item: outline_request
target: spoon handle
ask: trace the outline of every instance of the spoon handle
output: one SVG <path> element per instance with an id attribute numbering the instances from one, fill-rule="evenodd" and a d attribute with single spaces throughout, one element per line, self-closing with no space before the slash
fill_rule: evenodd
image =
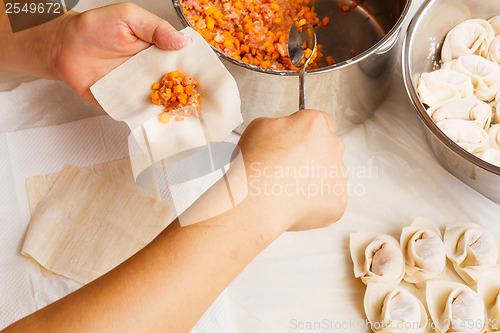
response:
<path id="1" fill-rule="evenodd" d="M 299 74 L 299 110 L 301 110 L 305 109 L 306 100 L 305 93 L 305 66 L 301 68 Z"/>

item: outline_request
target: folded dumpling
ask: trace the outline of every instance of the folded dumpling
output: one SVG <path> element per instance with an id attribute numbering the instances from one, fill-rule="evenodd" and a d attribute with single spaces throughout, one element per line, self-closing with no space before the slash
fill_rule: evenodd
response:
<path id="1" fill-rule="evenodd" d="M 459 24 L 449 31 L 444 41 L 441 53 L 442 62 L 447 62 L 460 57 L 475 54 L 482 56 L 486 55 L 490 44 L 495 35 L 493 28 L 488 21 L 481 19 L 470 19 Z"/>
<path id="2" fill-rule="evenodd" d="M 494 107 L 495 112 L 494 117 L 494 123 L 496 124 L 500 124 L 500 106 L 499 108 L 500 100 L 500 91 L 499 91 L 494 102 L 490 103 L 491 106 Z"/>
<path id="3" fill-rule="evenodd" d="M 500 64 L 500 15 L 498 15 L 488 20 L 488 21 L 492 27 L 496 37 L 495 37 L 490 45 L 489 51 L 488 54 L 488 59 L 495 62 Z"/>
<path id="4" fill-rule="evenodd" d="M 495 104 L 495 113 L 494 120 L 495 124 L 500 124 L 500 106 L 499 108 L 500 100 L 500 91 L 497 95 L 496 99 L 494 103 L 491 103 L 491 105 Z"/>
<path id="5" fill-rule="evenodd" d="M 426 281 L 440 276 L 446 271 L 446 256 L 445 247 L 439 230 L 431 221 L 421 218 L 417 218 L 410 226 L 403 228 L 401 236 L 401 246 L 405 258 L 406 268 L 405 281 L 416 284 L 420 288 L 424 287 Z"/>
<path id="6" fill-rule="evenodd" d="M 459 283 L 444 281 L 434 281 L 427 282 L 426 295 L 427 306 L 436 331 L 441 333 L 458 332 L 480 333 L 486 331 L 486 312 L 483 300 L 480 295 L 467 286 Z"/>
<path id="7" fill-rule="evenodd" d="M 489 19 L 488 21 L 490 24 L 495 34 L 496 35 L 500 35 L 500 14 Z"/>
<path id="8" fill-rule="evenodd" d="M 495 165 L 499 167 L 500 167 L 500 149 L 492 148 L 488 148 L 483 151 L 483 152 L 476 154 L 476 156 L 491 164 Z"/>
<path id="9" fill-rule="evenodd" d="M 462 98 L 451 101 L 441 106 L 427 109 L 427 111 L 435 123 L 446 120 L 467 120 L 485 129 L 489 128 L 491 122 L 492 112 L 492 107 L 480 100 L 474 97 L 470 97 L 466 98 Z"/>
<path id="10" fill-rule="evenodd" d="M 488 129 L 489 139 L 489 146 L 492 148 L 500 149 L 500 124 L 496 124 L 492 126 L 491 126 L 489 130 Z"/>
<path id="11" fill-rule="evenodd" d="M 444 64 L 442 69 L 449 69 L 457 71 L 466 75 L 471 78 L 474 89 L 475 96 L 484 101 L 493 101 L 500 89 L 500 65 L 487 59 L 477 55 L 471 55 L 469 56 L 464 56 Z"/>
<path id="12" fill-rule="evenodd" d="M 491 331 L 495 331 L 500 330 L 500 282 L 498 279 L 490 278 L 486 278 L 479 281 L 477 287 L 478 294 L 483 298 L 485 306 L 487 310 L 487 314 L 489 327 Z"/>
<path id="13" fill-rule="evenodd" d="M 489 142 L 488 133 L 482 128 L 468 121 L 460 120 L 447 120 L 443 121 L 440 121 L 437 125 L 443 132 L 446 135 L 464 149 L 473 154 L 481 152 L 488 147 Z"/>
<path id="14" fill-rule="evenodd" d="M 500 64 L 500 15 L 498 15 L 488 20 L 488 21 L 492 27 L 495 34 L 495 37 L 491 43 L 489 48 L 488 55 L 488 59 L 499 64 Z"/>
<path id="15" fill-rule="evenodd" d="M 468 284 L 474 284 L 481 278 L 495 271 L 500 268 L 500 261 L 499 248 L 493 234 L 478 224 L 468 223 L 467 224 L 447 225 L 444 236 L 444 240 L 447 256 L 450 260 L 459 276 Z"/>
<path id="16" fill-rule="evenodd" d="M 427 325 L 428 319 L 426 311 L 422 303 L 419 299 L 404 288 L 388 284 L 369 284 L 366 289 L 364 301 L 365 312 L 371 328 L 375 332 L 423 332 Z"/>
<path id="17" fill-rule="evenodd" d="M 490 45 L 487 58 L 492 61 L 498 64 L 500 64 L 500 35 L 495 37 Z"/>
<path id="18" fill-rule="evenodd" d="M 354 274 L 356 278 L 361 278 L 364 284 L 373 283 L 390 283 L 397 284 L 403 279 L 405 272 L 405 267 L 403 255 L 398 241 L 393 237 L 381 234 L 359 233 L 353 233 L 350 237 L 350 246 L 351 256 L 354 266 Z"/>
<path id="19" fill-rule="evenodd" d="M 417 91 L 423 103 L 430 107 L 437 107 L 444 104 L 450 100 L 474 96 L 474 87 L 471 78 L 466 75 L 456 71 L 448 69 L 442 69 L 427 73 L 423 73 L 419 79 L 418 84 Z"/>

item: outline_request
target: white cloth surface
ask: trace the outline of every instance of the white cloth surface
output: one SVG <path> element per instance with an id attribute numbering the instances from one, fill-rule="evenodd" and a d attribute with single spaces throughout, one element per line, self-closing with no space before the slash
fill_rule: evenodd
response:
<path id="1" fill-rule="evenodd" d="M 364 285 L 353 277 L 352 265 L 348 249 L 348 234 L 357 230 L 385 232 L 398 238 L 402 227 L 410 224 L 414 217 L 421 216 L 431 219 L 443 230 L 444 224 L 458 222 L 477 222 L 489 229 L 500 240 L 500 207 L 457 180 L 440 166 L 427 144 L 423 129 L 404 90 L 400 72 L 396 72 L 392 93 L 375 114 L 362 125 L 343 137 L 346 144 L 345 162 L 350 172 L 350 199 L 346 213 L 341 221 L 325 229 L 286 234 L 259 255 L 233 282 L 222 297 L 225 303 L 213 306 L 211 312 L 205 315 L 206 324 L 195 327 L 196 332 L 326 332 L 330 331 L 369 332 L 367 328 L 359 326 L 359 320 L 364 319 L 363 301 Z M 89 133 L 95 133 L 94 118 L 78 122 L 77 134 L 61 131 L 62 126 L 11 133 L 0 134 L 0 152 L 6 152 L 0 162 L 0 274 L 0 328 L 14 320 L 22 317 L 76 289 L 78 285 L 64 278 L 47 279 L 42 276 L 36 264 L 19 254 L 22 241 L 29 219 L 29 214 L 22 177 L 50 172 L 66 163 L 90 164 L 121 157 L 124 153 L 124 141 L 113 135 L 95 137 Z M 23 118 L 12 119 L 12 114 L 21 109 L 11 103 L 9 94 L 0 93 L 0 115 L 2 132 L 34 127 L 30 123 L 21 127 Z M 71 149 L 57 149 L 48 156 L 34 148 L 57 143 L 66 136 L 80 139 L 85 133 L 88 139 L 84 142 L 75 142 Z M 172 17 L 171 1 L 133 1 L 164 17 Z M 88 116 L 81 113 L 75 116 L 65 107 L 58 117 L 44 119 L 34 124 L 38 127 L 58 124 Z M 53 82 L 39 81 L 31 83 L 43 92 L 37 102 L 51 103 Z M 81 1 L 76 10 L 82 10 L 116 1 Z M 123 125 L 99 116 L 105 134 L 108 126 L 119 131 Z M 22 109 L 26 120 L 39 110 L 38 103 L 32 108 Z M 225 318 L 232 311 L 236 328 Z M 37 142 L 41 132 L 48 133 L 42 143 Z M 415 10 L 422 1 L 416 1 Z M 96 111 L 89 106 L 89 112 Z"/>
<path id="2" fill-rule="evenodd" d="M 325 229 L 285 235 L 262 253 L 229 287 L 227 291 L 205 316 L 205 325 L 199 324 L 194 332 L 280 332 L 295 331 L 299 325 L 326 320 L 338 325 L 364 319 L 362 304 L 364 285 L 354 279 L 348 249 L 348 233 L 358 230 L 386 232 L 398 238 L 402 226 L 410 224 L 413 217 L 422 216 L 432 219 L 442 228 L 448 222 L 478 222 L 490 229 L 500 240 L 500 228 L 498 221 L 500 207 L 466 186 L 441 168 L 426 143 L 423 130 L 406 96 L 401 82 L 396 80 L 393 91 L 383 106 L 363 125 L 343 137 L 347 147 L 345 160 L 350 172 L 350 200 L 346 216 L 338 223 Z M 0 291 L 3 296 L 0 303 L 0 328 L 22 317 L 78 288 L 78 284 L 63 278 L 47 279 L 41 274 L 37 264 L 19 254 L 24 235 L 29 221 L 29 214 L 24 181 L 27 177 L 61 170 L 65 164 L 88 165 L 124 157 L 128 154 L 127 143 L 128 131 L 125 124 L 116 122 L 106 116 L 99 116 L 55 126 L 0 133 L 0 151 L 4 156 L 0 170 L 1 181 L 0 228 Z M 50 81 L 36 81 L 22 86 L 11 92 L 0 93 L 0 114 L 2 118 L 13 111 L 11 101 L 35 87 L 42 87 L 41 91 L 51 91 L 61 84 Z M 42 110 L 48 111 L 43 105 L 51 102 L 51 93 L 37 101 L 37 107 L 23 109 L 27 118 Z M 66 103 L 77 103 L 68 98 L 58 106 L 67 111 Z M 63 113 L 55 108 L 52 112 Z"/>
<path id="3" fill-rule="evenodd" d="M 370 332 L 370 330 L 359 326 L 359 321 L 365 318 L 363 306 L 364 286 L 360 280 L 353 279 L 353 267 L 349 253 L 349 233 L 359 231 L 387 233 L 398 239 L 403 226 L 410 225 L 414 218 L 422 216 L 434 221 L 443 233 L 445 224 L 464 222 L 477 222 L 490 229 L 500 241 L 500 207 L 459 181 L 440 166 L 426 142 L 422 126 L 407 97 L 401 82 L 396 80 L 392 93 L 378 111 L 363 124 L 343 137 L 346 144 L 345 162 L 350 172 L 349 188 L 351 192 L 346 213 L 340 221 L 325 229 L 285 234 L 281 239 L 270 246 L 247 267 L 228 288 L 238 325 L 238 332 L 295 332 L 299 331 L 316 332 L 344 331 L 349 332 Z M 324 326 L 314 329 L 303 328 L 315 324 Z M 422 299 L 422 291 L 416 291 L 418 296 Z"/>

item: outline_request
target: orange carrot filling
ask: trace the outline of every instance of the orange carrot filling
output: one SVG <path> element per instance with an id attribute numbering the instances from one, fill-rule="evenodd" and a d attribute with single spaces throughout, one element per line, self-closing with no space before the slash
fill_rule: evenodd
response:
<path id="1" fill-rule="evenodd" d="M 152 84 L 151 88 L 153 92 L 151 96 L 152 103 L 164 107 L 163 111 L 158 117 L 159 121 L 166 124 L 173 118 L 177 121 L 183 121 L 185 117 L 190 117 L 201 118 L 201 95 L 198 91 L 199 82 L 189 76 L 188 77 L 176 70 L 165 74 L 160 81 Z"/>
<path id="2" fill-rule="evenodd" d="M 182 4 L 184 13 L 192 27 L 199 33 L 216 49 L 235 59 L 251 65 L 278 70 L 299 70 L 291 62 L 288 53 L 288 32 L 294 20 L 300 20 L 300 25 L 304 25 L 307 20 L 316 29 L 329 24 L 330 20 L 328 17 L 319 18 L 313 6 L 309 7 L 313 0 L 183 0 Z M 314 59 L 309 65 L 310 70 L 322 67 L 323 49 L 318 47 Z"/>

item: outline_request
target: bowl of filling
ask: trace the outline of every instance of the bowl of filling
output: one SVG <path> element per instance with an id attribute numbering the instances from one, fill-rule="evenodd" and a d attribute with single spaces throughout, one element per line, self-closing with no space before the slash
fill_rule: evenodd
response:
<path id="1" fill-rule="evenodd" d="M 500 1 L 464 0 L 426 0 L 410 24 L 403 46 L 403 75 L 408 94 L 426 130 L 428 141 L 439 161 L 448 171 L 467 184 L 495 202 L 500 203 L 500 110 L 498 106 L 500 99 Z"/>
<path id="2" fill-rule="evenodd" d="M 239 87 L 242 103 L 241 108 L 244 119 L 243 129 L 253 119 L 262 116 L 285 116 L 298 110 L 298 70 L 290 61 L 287 45 L 290 26 L 296 19 L 305 19 L 314 27 L 318 40 L 318 47 L 308 68 L 306 79 L 307 107 L 326 111 L 336 119 L 338 133 L 345 133 L 368 118 L 383 100 L 389 90 L 398 52 L 394 47 L 398 40 L 402 26 L 408 18 L 412 0 L 253 0 L 172 0 L 177 13 L 184 26 L 191 26 L 209 43 L 235 79 Z"/>

